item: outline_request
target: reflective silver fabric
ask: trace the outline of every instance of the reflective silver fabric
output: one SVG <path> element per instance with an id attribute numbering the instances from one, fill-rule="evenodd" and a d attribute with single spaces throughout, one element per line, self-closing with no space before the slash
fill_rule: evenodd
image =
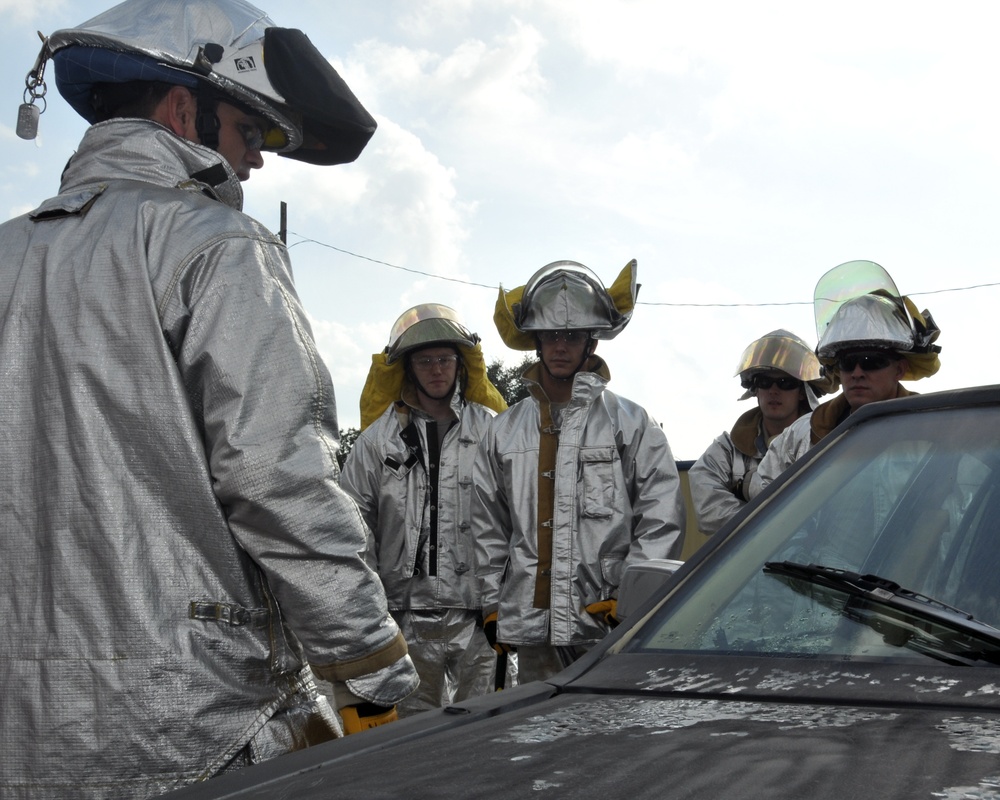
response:
<path id="1" fill-rule="evenodd" d="M 583 610 L 585 605 L 615 596 L 626 564 L 647 559 L 678 557 L 684 525 L 684 509 L 676 465 L 664 432 L 642 407 L 605 389 L 607 381 L 593 371 L 575 375 L 571 400 L 563 411 L 556 458 L 550 608 L 533 608 L 538 548 L 539 385 L 531 376 L 537 364 L 527 370 L 525 380 L 533 394 L 494 418 L 477 456 L 474 478 L 473 525 L 477 550 L 477 572 L 483 583 L 483 609 L 487 614 L 498 609 L 498 640 L 510 644 L 592 645 L 608 632 L 607 624 Z"/>
<path id="2" fill-rule="evenodd" d="M 283 149 L 293 150 L 302 143 L 302 129 L 292 121 L 285 107 L 287 101 L 273 86 L 265 68 L 263 45 L 265 30 L 275 25 L 264 12 L 241 0 L 186 0 L 181 10 L 176 0 L 142 0 L 117 5 L 76 27 L 56 31 L 49 36 L 49 46 L 53 53 L 72 44 L 146 55 L 181 72 L 200 74 L 203 80 L 258 112 L 282 130 L 288 141 Z M 197 65 L 201 47 L 209 42 L 222 48 L 222 53 L 210 71 Z"/>
<path id="3" fill-rule="evenodd" d="M 578 262 L 558 260 L 537 271 L 525 285 L 522 298 L 515 308 L 515 323 L 519 331 L 566 330 L 589 330 L 595 339 L 612 339 L 626 326 L 631 316 L 631 310 L 624 315 L 618 311 L 608 291 L 593 271 Z"/>
<path id="4" fill-rule="evenodd" d="M 738 481 L 750 481 L 764 453 L 752 456 L 740 451 L 735 445 L 729 432 L 724 432 L 715 439 L 688 471 L 688 476 L 693 505 L 697 515 L 699 531 L 710 535 L 722 528 L 742 507 L 746 502 L 736 495 Z"/>
<path id="5" fill-rule="evenodd" d="M 242 196 L 233 171 L 212 151 L 180 139 L 154 123 L 128 119 L 91 127 L 65 171 L 60 195 L 1 227 L 0 401 L 3 409 L 0 535 L 3 547 L 0 652 L 0 796 L 139 798 L 207 777 L 224 768 L 295 695 L 311 685 L 303 662 L 340 663 L 380 653 L 398 639 L 379 582 L 360 557 L 366 534 L 356 506 L 337 486 L 337 432 L 333 390 L 294 290 L 285 249 L 263 226 L 215 199 L 222 195 L 236 208 Z M 211 168 L 226 180 L 217 192 L 190 176 Z M 294 746 L 313 741 L 303 729 Z"/>
<path id="6" fill-rule="evenodd" d="M 817 348 L 819 358 L 832 359 L 845 350 L 865 348 L 882 348 L 905 352 L 913 349 L 915 339 L 912 326 L 900 302 L 876 295 L 865 295 L 843 302 L 821 335 Z"/>
<path id="7" fill-rule="evenodd" d="M 767 454 L 763 457 L 749 484 L 749 497 L 754 497 L 759 493 L 785 470 L 806 454 L 812 445 L 811 414 L 805 414 L 790 425 L 770 443 Z"/>
<path id="8" fill-rule="evenodd" d="M 478 611 L 452 608 L 442 608 L 428 611 L 398 611 L 393 614 L 407 642 L 410 656 L 420 676 L 420 685 L 416 691 L 399 704 L 398 711 L 400 718 L 487 694 L 494 690 L 498 656 L 486 639 Z"/>
<path id="9" fill-rule="evenodd" d="M 369 549 L 392 609 L 481 608 L 480 590 L 476 576 L 471 524 L 471 482 L 477 447 L 494 413 L 477 403 L 462 404 L 456 392 L 451 405 L 459 420 L 444 437 L 439 462 L 437 517 L 438 523 L 437 576 L 426 574 L 426 553 L 420 553 L 418 545 L 430 529 L 428 502 L 428 458 L 430 451 L 425 423 L 428 417 L 415 409 L 407 409 L 417 420 L 411 429 L 419 439 L 421 460 L 411 459 L 411 450 L 403 438 L 395 406 L 390 406 L 379 419 L 359 435 L 345 463 L 341 479 L 341 487 L 355 499 L 370 530 Z M 420 574 L 414 574 L 420 556 Z"/>
<path id="10" fill-rule="evenodd" d="M 444 703 L 489 690 L 495 654 L 475 620 L 481 607 L 480 590 L 475 574 L 470 505 L 472 473 L 477 447 L 494 413 L 478 403 L 463 403 L 457 391 L 451 401 L 458 422 L 444 436 L 437 462 L 438 478 L 436 510 L 437 544 L 430 537 L 429 467 L 431 450 L 426 427 L 427 416 L 417 408 L 406 407 L 407 439 L 402 438 L 401 416 L 393 405 L 359 435 L 344 465 L 340 484 L 357 502 L 371 533 L 368 551 L 385 588 L 390 608 L 400 612 L 432 612 L 444 609 L 470 610 L 472 615 L 397 617 L 404 620 L 403 632 L 421 680 L 417 691 L 400 709 L 400 714 L 439 707 Z M 428 558 L 436 559 L 434 575 L 428 570 Z M 420 458 L 415 457 L 410 442 L 419 446 Z"/>

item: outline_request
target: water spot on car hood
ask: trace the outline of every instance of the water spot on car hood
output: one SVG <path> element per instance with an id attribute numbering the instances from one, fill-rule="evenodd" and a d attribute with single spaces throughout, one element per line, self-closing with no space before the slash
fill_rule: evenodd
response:
<path id="1" fill-rule="evenodd" d="M 638 698 L 628 699 L 616 697 L 576 703 L 549 713 L 532 716 L 524 723 L 515 726 L 492 741 L 525 744 L 536 744 L 572 736 L 612 735 L 641 727 L 652 733 L 665 733 L 703 723 L 728 720 L 770 723 L 778 725 L 781 729 L 845 727 L 878 720 L 895 720 L 897 713 L 829 706 L 805 706 L 688 699 L 667 700 Z"/>
<path id="2" fill-rule="evenodd" d="M 956 750 L 971 752 L 982 752 L 992 754 L 1000 754 L 1000 720 L 978 716 L 947 717 L 936 727 L 947 734 L 951 747 Z"/>
<path id="3" fill-rule="evenodd" d="M 932 796 L 946 800 L 1000 800 L 1000 777 L 992 776 L 983 779 L 978 786 L 947 787 L 939 792 L 934 792 Z"/>
<path id="4" fill-rule="evenodd" d="M 879 681 L 866 673 L 846 670 L 820 670 L 804 672 L 781 670 L 771 670 L 765 673 L 757 668 L 748 668 L 737 672 L 735 680 L 718 678 L 711 673 L 704 673 L 691 668 L 670 667 L 649 671 L 645 680 L 639 682 L 639 688 L 648 691 L 678 690 L 683 691 L 711 691 L 729 694 L 737 694 L 749 688 L 777 691 L 788 691 L 798 688 L 820 689 L 837 684 L 851 686 L 862 684 L 878 685 Z"/>

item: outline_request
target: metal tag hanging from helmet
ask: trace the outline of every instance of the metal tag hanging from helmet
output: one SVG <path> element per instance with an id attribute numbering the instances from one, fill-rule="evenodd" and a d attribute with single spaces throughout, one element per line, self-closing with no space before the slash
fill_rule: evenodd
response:
<path id="1" fill-rule="evenodd" d="M 70 105 L 90 123 L 98 121 L 100 112 L 94 106 L 95 85 L 153 81 L 185 86 L 214 100 L 222 99 L 268 121 L 262 149 L 321 166 L 355 161 L 374 133 L 377 124 L 336 71 L 302 31 L 277 27 L 263 11 L 241 0 L 128 0 L 74 28 L 60 30 L 49 36 L 29 77 L 42 74 L 46 60 L 53 59 L 57 88 Z M 32 133 L 25 111 L 24 133 Z M 35 95 L 24 104 L 33 107 Z"/>

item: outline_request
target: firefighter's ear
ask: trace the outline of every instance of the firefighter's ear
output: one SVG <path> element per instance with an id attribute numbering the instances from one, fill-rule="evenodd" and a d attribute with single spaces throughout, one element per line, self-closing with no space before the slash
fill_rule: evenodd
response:
<path id="1" fill-rule="evenodd" d="M 194 94 L 187 87 L 173 86 L 167 92 L 156 106 L 150 116 L 152 120 L 160 123 L 177 135 L 195 142 L 199 141 L 196 128 L 197 104 Z"/>

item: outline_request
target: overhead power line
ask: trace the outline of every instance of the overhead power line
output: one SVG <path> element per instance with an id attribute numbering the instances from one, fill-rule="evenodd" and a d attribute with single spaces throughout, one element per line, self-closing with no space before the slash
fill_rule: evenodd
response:
<path id="1" fill-rule="evenodd" d="M 498 286 L 468 280 L 444 276 L 398 265 L 360 254 L 317 240 L 290 231 L 289 233 L 300 240 L 288 246 L 290 248 L 307 243 L 330 249 L 348 256 L 394 269 L 428 278 L 495 290 Z M 731 303 L 709 302 L 704 303 L 682 302 L 637 301 L 637 305 L 669 307 L 774 307 L 804 305 L 811 306 L 813 301 L 797 301 L 754 303 Z M 957 287 L 910 293 L 906 296 L 915 297 L 973 290 L 1000 286 L 1000 282 L 993 282 Z"/>

